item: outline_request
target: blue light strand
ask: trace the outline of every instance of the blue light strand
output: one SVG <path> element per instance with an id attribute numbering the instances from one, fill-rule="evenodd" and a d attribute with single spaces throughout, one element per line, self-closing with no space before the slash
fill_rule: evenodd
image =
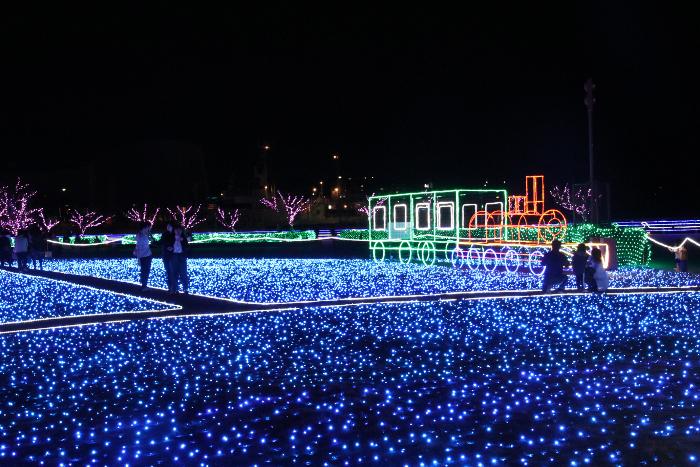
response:
<path id="1" fill-rule="evenodd" d="M 386 304 L 208 317 L 164 319 L 0 336 L 0 346 L 8 357 L 0 361 L 0 459 L 54 464 L 273 464 L 345 465 L 362 463 L 398 465 L 491 465 L 696 463 L 700 441 L 700 293 L 603 296 L 570 296 L 452 302 Z"/>
<path id="2" fill-rule="evenodd" d="M 161 310 L 171 309 L 175 306 L 163 303 L 72 284 L 61 281 L 21 274 L 0 270 L 0 323 L 24 321 L 78 315 L 132 311 Z"/>
<path id="3" fill-rule="evenodd" d="M 322 300 L 357 297 L 411 295 L 460 291 L 540 289 L 542 279 L 529 274 L 511 274 L 500 271 L 488 273 L 466 271 L 442 266 L 403 265 L 398 263 L 377 264 L 367 260 L 307 259 L 196 259 L 188 259 L 190 282 L 190 292 L 224 298 L 255 302 L 288 302 L 302 300 Z M 137 283 L 139 279 L 138 265 L 134 259 L 114 259 L 98 260 L 74 259 L 53 261 L 45 267 L 50 270 Z M 640 268 L 625 267 L 610 274 L 612 288 L 643 287 L 660 287 L 700 285 L 700 275 Z M 157 259 L 153 262 L 150 284 L 166 289 L 164 269 L 161 261 Z M 569 288 L 575 287 L 575 280 L 572 275 L 569 279 Z"/>

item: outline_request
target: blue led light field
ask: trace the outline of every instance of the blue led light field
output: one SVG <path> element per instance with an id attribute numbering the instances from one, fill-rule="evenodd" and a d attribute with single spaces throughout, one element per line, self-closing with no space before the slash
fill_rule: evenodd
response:
<path id="1" fill-rule="evenodd" d="M 170 309 L 174 306 L 135 297 L 132 297 L 49 279 L 8 272 L 0 270 L 0 322 L 4 323 L 49 318 L 100 313 Z"/>
<path id="2" fill-rule="evenodd" d="M 275 465 L 294 463 L 313 465 L 441 465 L 445 464 L 502 465 L 696 464 L 700 455 L 700 293 L 602 296 L 570 296 L 452 302 L 388 304 L 207 317 L 152 320 L 0 336 L 4 356 L 0 364 L 0 462 L 61 464 L 132 465 L 156 464 Z"/>
<path id="3" fill-rule="evenodd" d="M 368 260 L 267 259 L 189 259 L 190 291 L 195 293 L 254 302 L 288 302 L 298 300 L 318 300 L 353 297 L 390 296 L 476 290 L 539 289 L 542 279 L 529 274 L 509 274 L 505 272 L 484 273 L 439 266 L 430 267 L 392 263 L 376 264 Z M 138 267 L 135 259 L 111 259 L 107 260 L 54 260 L 46 267 L 51 270 L 132 282 L 138 282 Z M 625 268 L 611 274 L 611 287 L 699 285 L 700 277 L 695 275 L 635 268 Z M 164 268 L 160 259 L 154 259 L 150 283 L 155 286 L 165 288 Z M 570 276 L 569 287 L 575 287 L 575 279 Z"/>

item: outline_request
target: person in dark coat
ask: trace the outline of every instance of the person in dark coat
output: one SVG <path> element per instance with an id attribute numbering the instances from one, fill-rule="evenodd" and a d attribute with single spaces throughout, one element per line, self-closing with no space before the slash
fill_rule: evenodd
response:
<path id="1" fill-rule="evenodd" d="M 169 292 L 173 292 L 172 258 L 173 254 L 174 232 L 173 234 L 174 227 L 172 222 L 167 222 L 166 227 L 161 236 L 159 243 L 161 247 L 163 264 L 165 272 L 166 280 Z"/>
<path id="2" fill-rule="evenodd" d="M 576 251 L 573 256 L 572 261 L 572 267 L 576 280 L 576 285 L 578 291 L 584 290 L 584 276 L 587 264 L 589 260 L 589 256 L 587 252 L 588 248 L 584 243 L 580 243 L 577 247 Z"/>
<path id="3" fill-rule="evenodd" d="M 178 293 L 180 282 L 182 285 L 184 294 L 188 294 L 189 279 L 187 269 L 187 259 L 188 241 L 186 233 L 183 227 L 179 225 L 175 225 L 173 229 L 173 238 L 172 249 L 171 268 L 172 280 L 171 293 Z"/>
<path id="4" fill-rule="evenodd" d="M 555 238 L 552 242 L 550 251 L 544 254 L 542 260 L 542 264 L 545 268 L 542 292 L 549 292 L 552 287 L 556 286 L 556 291 L 564 291 L 567 281 L 567 277 L 563 270 L 569 263 L 565 255 L 560 251 L 561 242 Z"/>
<path id="5" fill-rule="evenodd" d="M 11 239 L 8 232 L 4 231 L 0 231 L 0 266 L 4 267 L 7 262 L 7 267 L 11 267 L 13 263 L 12 252 L 12 246 Z"/>
<path id="6" fill-rule="evenodd" d="M 18 232 L 14 239 L 14 252 L 17 259 L 18 264 L 18 268 L 21 272 L 27 270 L 27 259 L 29 251 L 29 240 L 28 233 L 23 230 Z"/>
<path id="7" fill-rule="evenodd" d="M 30 239 L 30 257 L 32 262 L 32 266 L 35 271 L 37 268 L 37 261 L 40 269 L 43 270 L 43 261 L 46 255 L 48 241 L 45 234 L 39 229 L 34 229 L 31 234 Z"/>

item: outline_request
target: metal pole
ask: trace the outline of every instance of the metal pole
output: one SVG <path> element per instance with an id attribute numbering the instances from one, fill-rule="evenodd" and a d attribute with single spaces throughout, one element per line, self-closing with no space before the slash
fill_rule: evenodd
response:
<path id="1" fill-rule="evenodd" d="M 595 223 L 599 222 L 598 214 L 597 191 L 595 183 L 594 170 L 594 157 L 593 134 L 593 107 L 596 99 L 593 96 L 593 90 L 595 89 L 595 85 L 590 77 L 584 84 L 584 89 L 586 92 L 586 96 L 584 102 L 587 108 L 588 118 L 588 141 L 589 163 L 589 184 L 591 191 L 591 220 Z"/>

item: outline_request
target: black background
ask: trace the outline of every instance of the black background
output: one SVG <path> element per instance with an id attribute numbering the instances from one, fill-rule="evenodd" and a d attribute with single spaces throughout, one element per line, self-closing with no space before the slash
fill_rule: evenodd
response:
<path id="1" fill-rule="evenodd" d="M 506 185 L 510 192 L 520 192 L 526 174 L 543 173 L 549 184 L 588 180 L 587 129 L 583 82 L 591 76 L 597 85 L 595 114 L 596 164 L 600 178 L 611 183 L 613 218 L 696 216 L 698 133 L 699 127 L 697 53 L 699 44 L 695 16 L 688 10 L 613 2 L 546 5 L 522 2 L 517 6 L 498 2 L 488 11 L 463 1 L 460 8 L 423 1 L 422 6 L 360 7 L 348 2 L 327 2 L 322 6 L 291 2 L 254 9 L 206 9 L 145 2 L 135 7 L 100 1 L 97 6 L 36 6 L 27 11 L 5 11 L 0 20 L 3 79 L 0 110 L 2 180 L 20 175 L 38 184 L 48 204 L 65 201 L 113 207 L 137 201 L 170 199 L 163 193 L 194 199 L 251 182 L 250 164 L 263 144 L 269 144 L 272 178 L 281 189 L 308 193 L 312 185 L 333 175 L 329 154 L 340 152 L 345 176 L 372 176 L 387 190 L 419 190 L 427 181 L 440 188 Z M 124 190 L 110 190 L 108 198 L 88 199 L 107 182 Z M 67 184 L 68 194 L 58 193 Z"/>

